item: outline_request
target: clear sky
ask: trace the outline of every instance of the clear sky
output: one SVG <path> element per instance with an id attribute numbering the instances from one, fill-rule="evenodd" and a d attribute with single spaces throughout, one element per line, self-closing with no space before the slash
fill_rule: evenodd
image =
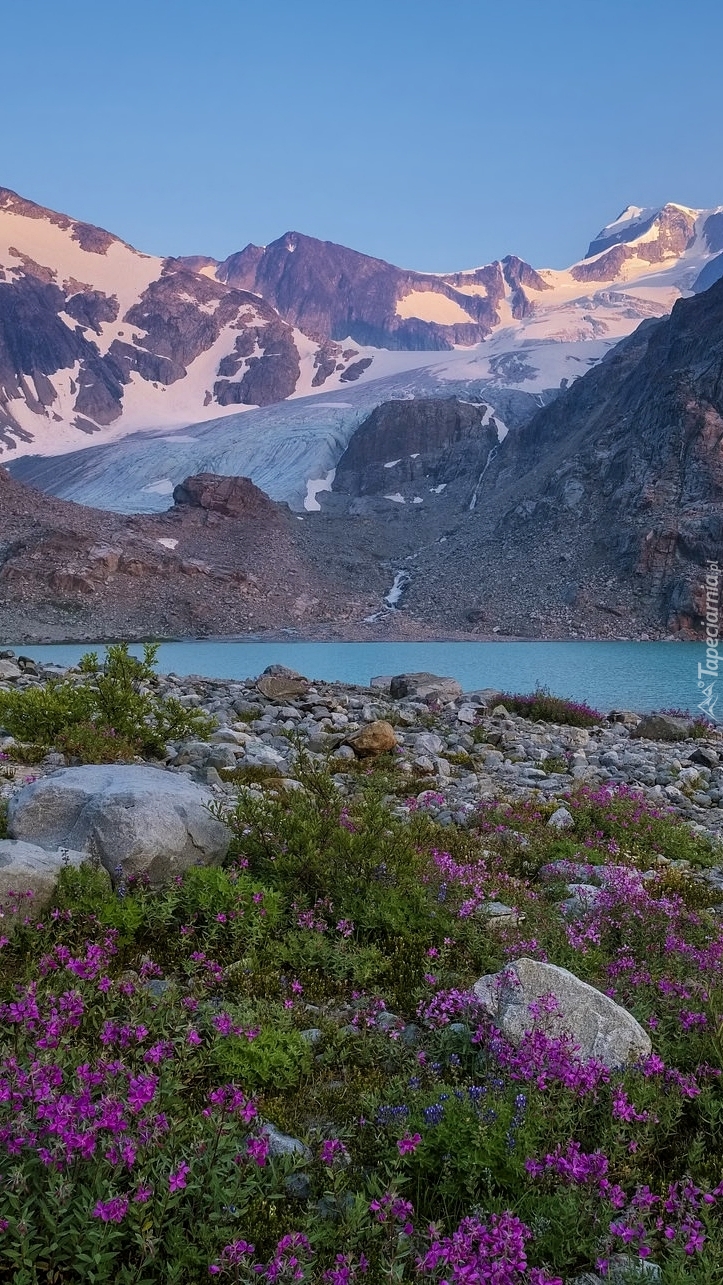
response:
<path id="1" fill-rule="evenodd" d="M 3 54 L 0 87 L 0 182 L 39 202 L 108 228 L 142 249 L 159 254 L 204 253 L 221 258 L 251 241 L 264 244 L 290 229 L 337 241 L 405 266 L 436 271 L 467 267 L 513 252 L 540 266 L 562 266 L 583 255 L 589 239 L 627 204 L 723 204 L 723 0 L 702 0 L 686 5 L 658 0 L 258 0 L 4 0 L 0 30 Z"/>

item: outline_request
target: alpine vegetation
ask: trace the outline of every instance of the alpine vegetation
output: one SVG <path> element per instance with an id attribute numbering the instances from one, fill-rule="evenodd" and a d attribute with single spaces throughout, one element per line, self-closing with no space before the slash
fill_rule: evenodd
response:
<path id="1" fill-rule="evenodd" d="M 687 756 L 673 794 L 600 764 L 605 744 L 636 745 L 627 725 L 594 715 L 532 723 L 488 695 L 460 696 L 447 679 L 424 701 L 414 692 L 429 675 L 399 675 L 396 700 L 380 690 L 317 685 L 280 668 L 247 685 L 154 677 L 151 653 L 130 676 L 121 648 L 102 671 L 94 660 L 50 683 L 43 674 L 8 681 L 1 708 L 7 813 L 0 857 L 0 1278 L 22 1285 L 225 1281 L 535 1285 L 610 1281 L 715 1282 L 723 1259 L 723 1117 L 720 1104 L 723 951 L 721 851 L 712 804 L 695 805 L 685 774 L 708 762 L 710 792 L 720 772 L 717 737 L 647 744 L 660 764 Z M 537 776 L 525 776 L 508 741 L 547 737 Z M 136 809 L 166 808 L 166 782 L 175 782 L 164 828 L 134 824 Z M 567 740 L 588 746 L 588 768 L 565 750 Z M 200 836 L 191 796 L 202 798 L 208 829 Z M 196 856 L 179 860 L 189 835 Z M 116 730 L 122 750 L 105 752 Z M 108 678 L 118 698 L 109 715 Z"/>

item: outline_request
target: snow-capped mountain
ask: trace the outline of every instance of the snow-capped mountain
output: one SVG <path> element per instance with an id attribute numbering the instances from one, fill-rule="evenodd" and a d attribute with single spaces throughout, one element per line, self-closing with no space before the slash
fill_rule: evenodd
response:
<path id="1" fill-rule="evenodd" d="M 105 441 L 139 428 L 172 426 L 218 416 L 240 405 L 262 406 L 283 399 L 312 382 L 319 346 L 293 330 L 264 299 L 218 282 L 212 274 L 193 271 L 182 262 L 142 254 L 108 232 L 38 206 L 0 188 L 0 453 L 16 457 L 29 451 L 45 454 L 71 450 L 100 435 Z M 354 349 L 338 353 L 333 383 L 338 386 L 342 374 L 353 380 Z"/>
<path id="2" fill-rule="evenodd" d="M 208 470 L 249 475 L 275 498 L 310 509 L 364 414 L 390 397 L 473 394 L 493 404 L 498 420 L 513 428 L 553 393 L 571 383 L 646 318 L 666 315 L 678 298 L 710 285 L 723 270 L 723 207 L 702 211 L 672 204 L 654 210 L 629 207 L 593 239 L 585 257 L 565 270 L 535 268 L 513 256 L 474 269 L 446 274 L 417 273 L 292 231 L 266 247 L 248 246 L 222 263 L 207 257 L 165 259 L 142 254 L 113 235 L 0 190 L 0 458 L 7 463 L 26 455 L 22 475 L 66 497 L 123 509 L 164 507 L 175 483 L 188 473 Z"/>

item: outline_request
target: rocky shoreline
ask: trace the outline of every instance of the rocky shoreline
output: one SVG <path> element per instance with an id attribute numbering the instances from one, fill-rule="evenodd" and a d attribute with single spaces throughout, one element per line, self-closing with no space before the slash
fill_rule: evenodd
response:
<path id="1" fill-rule="evenodd" d="M 649 801 L 682 817 L 696 830 L 723 837 L 723 736 L 713 728 L 706 737 L 687 736 L 685 722 L 665 716 L 646 716 L 630 711 L 616 711 L 592 728 L 531 721 L 507 710 L 494 689 L 463 693 L 456 680 L 423 674 L 374 679 L 370 688 L 339 683 L 313 683 L 283 666 L 273 665 L 258 679 L 239 681 L 159 673 L 154 680 L 158 694 L 208 714 L 217 724 L 207 741 L 187 740 L 168 743 L 162 765 L 167 771 L 184 774 L 222 798 L 232 794 L 245 776 L 269 777 L 263 785 L 292 789 L 298 786 L 296 767 L 300 753 L 320 763 L 327 762 L 340 789 L 349 788 L 348 770 L 361 759 L 392 752 L 395 775 L 409 780 L 409 799 L 396 809 L 423 806 L 442 823 L 459 822 L 481 803 L 501 799 L 543 799 L 564 805 L 572 790 L 617 787 L 638 791 Z M 20 666 L 8 651 L 0 662 L 0 689 L 39 686 L 60 675 L 82 682 L 80 671 L 21 660 Z M 0 783 L 0 797 L 10 797 L 28 775 L 28 769 L 18 764 Z M 67 766 L 64 756 L 52 753 L 31 771 L 34 778 Z M 0 754 L 11 752 L 14 742 L 0 731 Z M 358 739 L 378 734 L 370 749 L 359 749 Z M 249 789 L 261 789 L 259 782 L 249 782 Z"/>

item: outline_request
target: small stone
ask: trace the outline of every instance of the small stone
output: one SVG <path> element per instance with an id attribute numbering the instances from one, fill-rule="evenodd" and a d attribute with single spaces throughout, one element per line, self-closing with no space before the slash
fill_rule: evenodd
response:
<path id="1" fill-rule="evenodd" d="M 457 720 L 463 724 L 474 725 L 477 721 L 479 711 L 479 707 L 469 704 L 461 705 L 457 712 Z"/>
<path id="2" fill-rule="evenodd" d="M 423 1033 L 421 1028 L 415 1023 L 409 1023 L 403 1027 L 401 1034 L 401 1042 L 407 1047 L 412 1047 L 420 1043 Z"/>
<path id="3" fill-rule="evenodd" d="M 376 1017 L 376 1026 L 378 1030 L 385 1031 L 402 1027 L 402 1019 L 392 1012 L 387 1011 L 383 1011 Z"/>
<path id="4" fill-rule="evenodd" d="M 479 915 L 487 919 L 489 928 L 499 928 L 516 926 L 525 920 L 525 915 L 499 901 L 484 902 L 479 908 Z"/>
<path id="5" fill-rule="evenodd" d="M 649 1285 L 662 1279 L 662 1275 L 660 1267 L 650 1260 L 637 1258 L 631 1255 L 621 1253 L 612 1255 L 608 1263 L 608 1268 L 605 1285 L 637 1285 L 637 1282 L 645 1282 Z"/>
<path id="6" fill-rule="evenodd" d="M 376 756 L 394 749 L 397 743 L 397 739 L 395 731 L 391 724 L 384 720 L 375 720 L 346 738 L 346 744 L 350 746 L 357 757 L 363 758 Z"/>
<path id="7" fill-rule="evenodd" d="M 574 826 L 574 819 L 566 807 L 561 806 L 551 815 L 547 823 L 548 827 L 559 830 L 568 829 Z"/>
<path id="8" fill-rule="evenodd" d="M 231 747 L 227 745 L 216 745 L 212 750 L 206 759 L 206 763 L 209 768 L 222 769 L 234 768 L 236 764 L 236 755 Z"/>
<path id="9" fill-rule="evenodd" d="M 701 791 L 695 791 L 691 797 L 691 801 L 697 806 L 703 808 L 710 808 L 712 805 L 712 800 L 708 794 Z"/>
<path id="10" fill-rule="evenodd" d="M 708 746 L 699 746 L 689 756 L 689 762 L 709 767 L 714 767 L 718 765 L 719 760 L 719 756 L 716 750 Z"/>
<path id="11" fill-rule="evenodd" d="M 160 1000 L 168 990 L 171 984 L 168 980 L 162 979 L 150 979 L 145 985 L 145 990 L 153 997 Z"/>
<path id="12" fill-rule="evenodd" d="M 269 1154 L 273 1157 L 296 1155 L 301 1156 L 307 1161 L 311 1161 L 312 1154 L 309 1148 L 300 1140 L 292 1136 L 284 1134 L 274 1125 L 268 1122 L 262 1122 L 262 1131 L 269 1141 Z"/>
<path id="13" fill-rule="evenodd" d="M 430 756 L 436 756 L 441 752 L 444 746 L 444 742 L 438 734 L 430 732 L 422 732 L 415 734 L 409 738 L 413 747 L 418 753 Z"/>
<path id="14" fill-rule="evenodd" d="M 285 1190 L 292 1199 L 304 1201 L 310 1198 L 312 1190 L 312 1185 L 309 1177 L 306 1173 L 298 1172 L 287 1176 L 284 1181 Z"/>
<path id="15" fill-rule="evenodd" d="M 435 765 L 433 760 L 429 757 L 425 755 L 419 755 L 413 759 L 413 766 L 420 774 L 429 775 L 433 775 L 435 770 Z"/>

